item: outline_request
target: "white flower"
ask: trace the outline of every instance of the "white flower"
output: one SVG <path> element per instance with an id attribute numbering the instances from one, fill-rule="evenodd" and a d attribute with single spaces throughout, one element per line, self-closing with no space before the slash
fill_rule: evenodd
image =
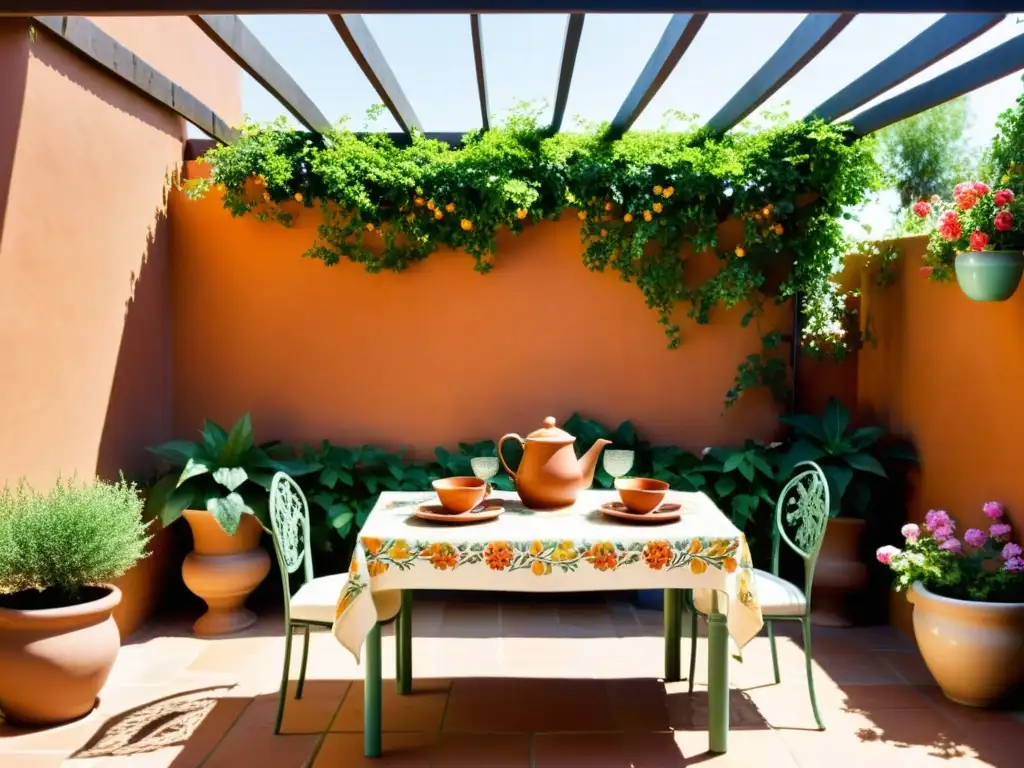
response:
<path id="1" fill-rule="evenodd" d="M 712 449 L 711 447 L 706 447 L 706 448 L 702 450 L 701 454 L 700 454 L 702 458 L 706 457 Z"/>

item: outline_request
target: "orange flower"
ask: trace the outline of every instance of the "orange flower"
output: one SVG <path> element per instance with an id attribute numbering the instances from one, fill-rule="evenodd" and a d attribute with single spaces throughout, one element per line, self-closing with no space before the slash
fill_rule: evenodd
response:
<path id="1" fill-rule="evenodd" d="M 579 220 L 584 221 L 587 217 L 587 213 L 584 211 L 579 211 L 577 215 Z"/>
<path id="2" fill-rule="evenodd" d="M 511 565 L 513 553 L 507 542 L 492 542 L 487 545 L 484 551 L 484 558 L 485 562 L 490 569 L 498 571 L 503 571 Z"/>
<path id="3" fill-rule="evenodd" d="M 690 569 L 693 574 L 698 575 L 705 573 L 708 567 L 707 563 L 699 559 L 694 559 L 690 561 Z"/>
<path id="4" fill-rule="evenodd" d="M 473 228 L 473 223 L 468 219 L 461 219 L 461 228 L 466 231 L 471 231 Z"/>
<path id="5" fill-rule="evenodd" d="M 626 223 L 629 223 L 633 221 L 633 216 L 632 214 L 627 212 L 624 216 L 623 219 Z"/>
<path id="6" fill-rule="evenodd" d="M 414 198 L 414 203 L 417 207 L 421 207 L 425 204 L 424 198 L 418 196 Z"/>
<path id="7" fill-rule="evenodd" d="M 372 222 L 368 222 L 365 226 L 366 231 L 371 232 L 375 231 L 375 226 Z"/>
<path id="8" fill-rule="evenodd" d="M 361 539 L 363 545 L 367 552 L 373 555 L 379 554 L 382 544 L 382 540 L 378 538 L 365 537 Z"/>
<path id="9" fill-rule="evenodd" d="M 427 208 L 432 211 L 435 210 L 436 205 L 434 201 L 430 199 L 427 203 Z"/>
<path id="10" fill-rule="evenodd" d="M 265 186 L 265 180 L 262 175 L 257 175 L 254 180 L 255 185 L 260 186 Z"/>
<path id="11" fill-rule="evenodd" d="M 670 186 L 664 189 L 663 193 L 663 197 L 670 198 L 674 193 L 674 187 Z"/>
<path id="12" fill-rule="evenodd" d="M 269 193 L 265 192 L 264 192 L 262 196 L 264 201 L 266 202 L 270 202 L 271 200 Z"/>
<path id="13" fill-rule="evenodd" d="M 754 214 L 754 217 L 756 221 L 761 221 L 763 217 L 761 216 L 763 215 L 759 212 Z"/>
<path id="14" fill-rule="evenodd" d="M 442 220 L 443 218 L 443 213 L 441 210 L 437 209 L 438 210 L 434 210 L 434 216 L 435 220 Z"/>
<path id="15" fill-rule="evenodd" d="M 693 539 L 688 549 L 689 554 L 694 555 L 699 554 L 702 549 L 702 542 L 698 539 Z"/>
<path id="16" fill-rule="evenodd" d="M 530 550 L 530 554 L 535 557 L 539 555 L 544 551 L 545 547 L 542 541 L 536 540 L 531 543 Z"/>
<path id="17" fill-rule="evenodd" d="M 723 560 L 723 566 L 727 573 L 734 573 L 737 567 L 737 562 L 734 558 L 728 557 Z"/>
<path id="18" fill-rule="evenodd" d="M 602 228 L 600 231 L 600 235 L 602 238 L 607 237 L 608 233 L 607 229 Z"/>
<path id="19" fill-rule="evenodd" d="M 454 213 L 456 209 L 456 207 L 454 203 L 449 203 L 445 206 L 445 210 L 449 213 Z"/>
<path id="20" fill-rule="evenodd" d="M 612 211 L 614 207 L 612 202 L 606 202 L 604 205 L 604 210 L 608 212 Z"/>
<path id="21" fill-rule="evenodd" d="M 643 213 L 643 217 L 645 221 L 650 222 L 652 219 L 652 215 L 651 211 L 647 210 L 646 209 Z"/>
<path id="22" fill-rule="evenodd" d="M 741 247 L 737 246 L 735 250 L 735 254 L 737 258 L 743 258 L 745 255 L 745 250 Z"/>
<path id="23" fill-rule="evenodd" d="M 655 570 L 661 570 L 670 562 L 672 555 L 672 551 L 667 541 L 658 541 L 648 543 L 643 551 L 643 559 L 650 569 Z"/>
<path id="24" fill-rule="evenodd" d="M 389 568 L 388 563 L 377 560 L 373 560 L 368 563 L 368 572 L 370 577 L 376 577 L 386 572 Z"/>
<path id="25" fill-rule="evenodd" d="M 663 188 L 661 185 L 657 185 L 653 187 L 653 194 L 657 196 L 661 196 L 663 193 Z"/>
<path id="26" fill-rule="evenodd" d="M 531 563 L 531 570 L 534 575 L 538 576 L 549 575 L 551 572 L 551 565 L 538 560 Z"/>
<path id="27" fill-rule="evenodd" d="M 585 551 L 583 556 L 592 564 L 595 569 L 602 571 L 606 571 L 614 569 L 617 563 L 617 558 L 615 546 L 612 542 L 600 542 Z"/>
<path id="28" fill-rule="evenodd" d="M 516 211 L 516 219 L 522 220 L 526 218 L 528 214 L 528 210 L 521 208 Z"/>
<path id="29" fill-rule="evenodd" d="M 780 224 L 776 224 L 774 227 L 774 232 L 778 235 L 782 235 L 784 231 L 784 227 Z"/>
<path id="30" fill-rule="evenodd" d="M 353 557 L 350 562 L 349 574 L 354 574 L 358 573 L 358 563 L 357 558 Z"/>
<path id="31" fill-rule="evenodd" d="M 339 600 L 336 607 L 335 618 L 337 620 L 351 603 L 350 593 L 345 592 Z"/>
<path id="32" fill-rule="evenodd" d="M 296 201 L 301 203 L 303 199 L 303 197 L 301 193 L 295 193 L 294 198 Z"/>
<path id="33" fill-rule="evenodd" d="M 762 209 L 762 215 L 766 218 L 770 216 L 771 214 L 771 208 L 766 206 L 766 207 Z"/>
<path id="34" fill-rule="evenodd" d="M 403 540 L 396 540 L 388 551 L 388 556 L 393 560 L 405 560 L 410 558 L 410 552 L 407 543 Z"/>
<path id="35" fill-rule="evenodd" d="M 661 213 L 663 209 L 663 204 L 659 202 L 655 202 L 652 207 L 655 213 Z"/>
<path id="36" fill-rule="evenodd" d="M 438 570 L 445 570 L 454 569 L 458 562 L 458 557 L 456 551 L 449 544 L 440 544 L 432 546 L 432 553 L 430 557 L 430 561 L 434 568 Z"/>

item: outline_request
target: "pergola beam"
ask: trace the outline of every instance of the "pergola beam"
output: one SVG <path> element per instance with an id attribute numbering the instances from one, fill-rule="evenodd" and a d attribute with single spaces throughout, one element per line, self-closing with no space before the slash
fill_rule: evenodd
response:
<path id="1" fill-rule="evenodd" d="M 856 14 L 850 13 L 808 15 L 765 63 L 739 90 L 707 124 L 710 129 L 724 133 L 743 120 L 781 88 L 809 63 L 852 21 Z"/>
<path id="2" fill-rule="evenodd" d="M 286 14 L 425 13 L 464 14 L 473 13 L 549 13 L 553 14 L 594 13 L 802 13 L 845 12 L 876 13 L 1018 13 L 1021 9 L 1019 1 L 1001 0 L 433 0 L 426 6 L 422 0 L 4 0 L 0 15 L 32 16 L 37 14 L 96 15 Z"/>
<path id="3" fill-rule="evenodd" d="M 849 121 L 858 135 L 866 135 L 911 116 L 918 114 L 997 80 L 1024 68 L 1024 35 L 1019 35 L 934 78 L 863 111 Z"/>
<path id="4" fill-rule="evenodd" d="M 951 15 L 947 14 L 926 29 L 899 49 L 827 100 L 809 114 L 807 118 L 818 117 L 826 121 L 833 121 L 858 108 L 966 45 L 1005 19 L 1005 14 Z"/>
<path id="5" fill-rule="evenodd" d="M 86 18 L 61 16 L 36 16 L 35 22 L 57 36 L 64 44 L 93 61 L 98 66 L 129 84 L 149 98 L 167 107 L 218 141 L 229 144 L 238 134 L 212 110 L 183 88 L 159 72 Z"/>
<path id="6" fill-rule="evenodd" d="M 349 51 L 371 84 L 402 130 L 408 133 L 413 130 L 422 131 L 422 127 L 411 105 L 400 86 L 383 53 L 377 44 L 363 18 L 357 14 L 327 14 L 330 20 L 338 32 Z"/>
<path id="7" fill-rule="evenodd" d="M 686 51 L 690 46 L 707 18 L 706 13 L 681 13 L 673 16 L 669 21 L 658 43 L 610 125 L 609 134 L 613 136 L 620 136 L 631 127 L 670 75 Z"/>
<path id="8" fill-rule="evenodd" d="M 553 112 L 551 127 L 552 131 L 557 132 L 561 127 L 569 94 L 585 18 L 585 14 L 571 14 L 567 22 Z"/>
<path id="9" fill-rule="evenodd" d="M 238 16 L 230 15 L 192 15 L 191 19 L 218 47 L 267 90 L 289 112 L 302 124 L 314 132 L 321 133 L 330 128 L 330 123 L 297 83 L 263 45 Z"/>
<path id="10" fill-rule="evenodd" d="M 481 112 L 481 126 L 484 131 L 489 130 L 490 124 L 490 111 L 487 90 L 482 35 L 481 18 L 479 14 L 470 14 L 470 24 L 479 101 Z"/>

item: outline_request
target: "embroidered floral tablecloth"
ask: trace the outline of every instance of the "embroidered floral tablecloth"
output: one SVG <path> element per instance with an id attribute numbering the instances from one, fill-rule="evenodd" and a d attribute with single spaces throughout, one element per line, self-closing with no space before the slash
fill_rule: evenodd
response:
<path id="1" fill-rule="evenodd" d="M 481 590 L 527 592 L 560 592 L 670 588 L 719 590 L 719 610 L 728 615 L 729 634 L 740 649 L 756 635 L 763 624 L 756 596 L 750 556 L 745 538 L 704 493 L 671 492 L 668 500 L 682 504 L 682 518 L 675 523 L 650 525 L 621 522 L 600 513 L 601 504 L 619 499 L 615 491 L 584 491 L 574 507 L 550 513 L 527 510 L 514 493 L 498 492 L 493 495 L 504 500 L 505 511 L 496 520 L 459 526 L 423 521 L 412 514 L 419 504 L 437 502 L 434 494 L 383 492 L 358 538 L 346 585 L 338 599 L 333 630 L 336 639 L 358 659 L 365 636 L 375 622 L 391 619 L 400 609 L 400 590 Z"/>

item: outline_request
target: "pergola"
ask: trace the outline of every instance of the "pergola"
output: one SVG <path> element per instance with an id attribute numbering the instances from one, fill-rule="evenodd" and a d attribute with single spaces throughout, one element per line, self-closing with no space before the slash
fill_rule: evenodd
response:
<path id="1" fill-rule="evenodd" d="M 468 14 L 482 126 L 487 131 L 490 117 L 485 59 L 481 30 L 481 14 L 520 13 L 568 14 L 558 74 L 551 129 L 561 129 L 587 15 L 597 13 L 672 13 L 671 19 L 628 94 L 609 123 L 612 136 L 628 131 L 685 55 L 711 13 L 804 13 L 808 14 L 781 45 L 706 124 L 716 132 L 728 131 L 756 110 L 823 51 L 859 13 L 947 13 L 914 38 L 812 110 L 808 116 L 834 121 L 882 95 L 999 24 L 1016 6 L 1003 0 L 652 0 L 434 0 L 424 3 L 413 0 L 3 0 L 0 15 L 30 16 L 83 55 L 184 117 L 214 139 L 229 143 L 236 132 L 211 109 L 101 30 L 84 16 L 113 15 L 188 15 L 219 47 L 281 103 L 304 126 L 317 134 L 330 128 L 330 121 L 236 14 L 326 14 L 345 45 L 402 131 L 391 136 L 400 141 L 424 129 L 395 75 L 365 22 L 364 14 L 411 13 Z M 1019 35 L 944 73 L 862 111 L 850 121 L 856 134 L 865 135 L 962 95 L 1024 68 L 1024 35 Z M 463 133 L 426 133 L 430 136 L 457 146 Z"/>

